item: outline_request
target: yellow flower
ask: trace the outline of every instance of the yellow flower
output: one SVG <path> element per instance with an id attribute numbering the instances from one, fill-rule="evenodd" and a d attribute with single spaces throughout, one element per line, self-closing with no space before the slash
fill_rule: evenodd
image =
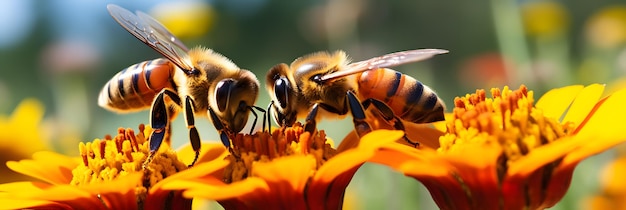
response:
<path id="1" fill-rule="evenodd" d="M 212 29 L 214 23 L 215 17 L 213 9 L 209 3 L 198 1 L 175 1 L 173 2 L 168 2 L 160 3 L 152 9 L 151 14 L 153 16 L 178 38 L 186 39 L 187 38 L 196 38 L 204 35 Z"/>
<path id="2" fill-rule="evenodd" d="M 42 104 L 38 101 L 33 99 L 26 99 L 19 104 L 10 117 L 0 116 L 0 162 L 23 159 L 31 156 L 34 152 L 44 150 L 47 148 L 46 144 L 47 140 L 43 140 L 45 135 L 41 132 L 41 123 L 44 113 Z M 0 164 L 0 183 L 22 180 L 26 177 L 14 172 L 7 168 L 4 164 Z"/>
<path id="3" fill-rule="evenodd" d="M 601 179 L 602 183 L 602 188 L 600 193 L 586 200 L 588 209 L 596 209 L 600 210 L 607 209 L 626 209 L 626 185 L 624 177 L 626 176 L 626 156 L 621 156 L 603 168 L 602 173 Z"/>
<path id="4" fill-rule="evenodd" d="M 436 150 L 426 148 L 419 150 L 396 144 L 386 145 L 371 161 L 385 164 L 422 182 L 430 192 L 438 206 L 443 209 L 541 209 L 553 206 L 563 197 L 569 186 L 574 169 L 579 162 L 587 157 L 604 151 L 626 140 L 626 124 L 620 123 L 626 116 L 623 105 L 626 100 L 626 90 L 622 90 L 600 100 L 604 85 L 591 85 L 586 87 L 580 86 L 570 86 L 549 91 L 534 105 L 533 92 L 527 90 L 525 86 L 513 91 L 506 87 L 502 90 L 492 89 L 493 98 L 487 98 L 484 89 L 455 100 L 455 105 L 452 118 L 447 121 L 447 132 L 440 139 L 440 147 Z"/>
<path id="5" fill-rule="evenodd" d="M 540 37 L 550 37 L 564 33 L 567 28 L 569 20 L 567 12 L 563 6 L 555 2 L 547 1 L 539 1 L 525 4 L 522 8 L 522 16 L 524 21 L 526 32 L 530 35 Z"/>
<path id="6" fill-rule="evenodd" d="M 304 131 L 299 123 L 290 128 L 282 128 L 274 131 L 271 136 L 266 132 L 249 135 L 240 134 L 233 138 L 233 147 L 232 154 L 226 159 L 199 164 L 188 170 L 175 175 L 181 177 L 165 185 L 165 189 L 184 190 L 183 196 L 190 198 L 201 198 L 215 200 L 227 209 L 342 209 L 343 201 L 345 190 L 357 169 L 368 159 L 374 155 L 374 151 L 383 145 L 401 139 L 403 135 L 401 131 L 390 131 L 382 133 L 375 131 L 366 135 L 358 142 L 351 142 L 357 138 L 346 138 L 335 150 L 327 140 L 323 131 L 315 132 L 314 136 Z"/>
<path id="7" fill-rule="evenodd" d="M 33 159 L 7 162 L 7 166 L 15 171 L 42 180 L 35 182 L 15 182 L 0 185 L 0 209 L 46 208 L 85 209 L 152 209 L 158 208 L 191 209 L 191 200 L 183 198 L 180 192 L 164 190 L 161 186 L 171 180 L 172 175 L 188 167 L 177 158 L 176 153 L 168 146 L 162 147 L 155 155 L 152 161 L 144 166 L 144 162 L 149 152 L 149 144 L 145 137 L 149 135 L 150 129 L 146 129 L 140 124 L 138 135 L 131 129 L 119 129 L 117 135 L 112 138 L 110 136 L 79 145 L 80 157 L 73 158 L 47 151 L 38 152 L 33 155 Z M 206 161 L 214 156 L 216 148 L 206 145 L 207 151 L 198 162 Z M 192 156 L 190 148 L 186 148 L 178 154 Z M 221 153 L 225 150 L 220 146 L 217 153 Z"/>
<path id="8" fill-rule="evenodd" d="M 586 24 L 586 36 L 589 42 L 595 46 L 603 48 L 608 48 L 618 46 L 626 42 L 626 6 L 612 6 L 601 10 L 591 17 Z"/>

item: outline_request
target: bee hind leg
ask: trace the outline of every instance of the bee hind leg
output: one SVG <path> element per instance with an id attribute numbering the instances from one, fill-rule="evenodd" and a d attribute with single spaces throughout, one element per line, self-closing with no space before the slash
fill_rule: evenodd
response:
<path id="1" fill-rule="evenodd" d="M 149 144 L 150 152 L 146 160 L 143 165 L 143 169 L 152 161 L 154 155 L 159 148 L 163 141 L 169 142 L 170 134 L 170 126 L 169 128 L 170 115 L 175 115 L 175 113 L 168 113 L 176 111 L 172 109 L 169 109 L 165 101 L 166 94 L 172 101 L 178 105 L 180 105 L 180 99 L 176 93 L 168 89 L 162 89 L 156 97 L 152 104 L 150 120 L 151 124 L 152 132 L 149 139 Z"/>
<path id="2" fill-rule="evenodd" d="M 388 105 L 381 101 L 371 98 L 364 100 L 362 104 L 365 109 L 366 109 L 371 105 L 373 105 L 380 115 L 386 122 L 394 127 L 394 129 L 399 130 L 405 131 L 405 129 L 404 125 L 399 117 L 393 113 L 393 111 Z M 403 137 L 406 142 L 416 148 L 420 146 L 420 144 L 418 141 L 414 141 L 408 138 L 406 134 Z"/>

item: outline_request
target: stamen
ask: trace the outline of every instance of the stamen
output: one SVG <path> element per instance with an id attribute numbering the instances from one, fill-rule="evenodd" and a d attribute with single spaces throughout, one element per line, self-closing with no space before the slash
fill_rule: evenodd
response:
<path id="1" fill-rule="evenodd" d="M 139 182 L 135 189 L 136 194 L 139 203 L 143 202 L 150 187 L 165 178 L 188 167 L 179 160 L 174 152 L 165 144 L 155 155 L 152 161 L 146 165 L 145 170 L 142 166 L 149 152 L 149 144 L 145 135 L 145 126 L 139 125 L 139 133 L 135 134 L 134 130 L 119 128 L 116 136 L 112 138 L 108 134 L 103 140 L 97 139 L 92 142 L 82 143 L 79 144 L 79 151 L 84 164 L 78 166 L 72 172 L 73 176 L 71 184 L 78 186 L 98 182 L 104 182 L 133 173 L 140 172 L 144 174 L 143 182 Z"/>
<path id="2" fill-rule="evenodd" d="M 453 120 L 447 123 L 448 133 L 440 138 L 440 145 L 439 152 L 447 152 L 463 144 L 497 144 L 502 147 L 504 156 L 502 168 L 507 168 L 508 164 L 527 154 L 535 148 L 552 142 L 572 133 L 575 126 L 571 123 L 560 124 L 556 119 L 545 117 L 541 110 L 534 108 L 533 92 L 528 90 L 523 84 L 518 90 L 510 90 L 507 86 L 502 90 L 495 88 L 491 89 L 492 98 L 487 98 L 485 90 L 478 90 L 473 94 L 455 98 L 455 107 L 453 111 Z"/>
<path id="3" fill-rule="evenodd" d="M 331 147 L 326 141 L 326 136 L 323 130 L 316 133 L 312 136 L 304 130 L 300 123 L 296 123 L 293 127 L 276 129 L 271 135 L 266 131 L 257 133 L 253 135 L 243 134 L 238 134 L 233 137 L 233 147 L 232 154 L 229 158 L 231 159 L 231 163 L 225 170 L 225 181 L 228 182 L 238 181 L 244 179 L 251 174 L 252 167 L 255 162 L 268 162 L 276 158 L 294 155 L 313 155 L 316 160 L 318 168 L 330 158 L 336 154 L 336 150 Z"/>

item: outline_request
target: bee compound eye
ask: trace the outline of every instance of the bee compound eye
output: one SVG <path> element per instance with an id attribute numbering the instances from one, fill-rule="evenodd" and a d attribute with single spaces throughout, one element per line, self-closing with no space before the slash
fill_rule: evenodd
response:
<path id="1" fill-rule="evenodd" d="M 290 87 L 288 82 L 286 78 L 285 77 L 281 77 L 275 81 L 274 88 L 274 93 L 278 101 L 279 105 L 283 109 L 287 107 L 288 95 L 289 89 Z"/>
<path id="2" fill-rule="evenodd" d="M 232 79 L 224 79 L 219 82 L 216 86 L 215 92 L 215 96 L 218 107 L 221 112 L 225 111 L 228 106 L 229 103 L 232 90 L 236 82 Z"/>

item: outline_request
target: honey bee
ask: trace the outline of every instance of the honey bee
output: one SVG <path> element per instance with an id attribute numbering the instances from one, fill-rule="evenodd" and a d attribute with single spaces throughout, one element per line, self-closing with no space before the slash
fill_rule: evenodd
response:
<path id="1" fill-rule="evenodd" d="M 271 68 L 266 77 L 266 85 L 272 100 L 268 112 L 272 110 L 275 121 L 281 126 L 290 126 L 299 118 L 306 118 L 305 129 L 310 132 L 314 132 L 319 106 L 323 111 L 320 115 L 325 117 L 336 116 L 344 116 L 351 110 L 357 135 L 361 136 L 371 131 L 371 127 L 365 120 L 365 110 L 372 105 L 378 112 L 372 112 L 382 118 L 396 129 L 404 130 L 403 120 L 412 123 L 425 123 L 443 120 L 445 106 L 443 101 L 438 97 L 434 91 L 414 78 L 391 69 L 387 68 L 407 63 L 420 61 L 449 51 L 437 49 L 418 49 L 393 53 L 359 62 L 350 63 L 345 52 L 337 51 L 331 54 L 324 52 L 314 53 L 298 58 L 289 65 L 282 63 Z M 405 141 L 417 147 L 419 142 L 410 141 L 405 135 Z"/>
<path id="2" fill-rule="evenodd" d="M 205 117 L 209 117 L 220 134 L 220 138 L 225 147 L 230 148 L 229 134 L 241 131 L 246 124 L 250 113 L 254 114 L 256 123 L 256 114 L 253 110 L 266 111 L 253 105 L 258 97 L 259 83 L 255 75 L 249 71 L 241 69 L 230 60 L 222 55 L 207 48 L 199 47 L 189 49 L 157 21 L 148 15 L 139 11 L 135 14 L 119 6 L 109 4 L 107 8 L 112 17 L 125 29 L 138 39 L 165 57 L 142 62 L 131 66 L 121 71 L 105 84 L 99 95 L 98 104 L 106 109 L 120 113 L 143 110 L 150 107 L 150 120 L 153 131 L 149 139 L 150 143 L 150 153 L 146 163 L 150 162 L 153 155 L 159 148 L 163 140 L 169 143 L 170 139 L 169 121 L 173 120 L 179 111 L 183 111 L 188 129 L 191 144 L 196 154 L 191 166 L 195 163 L 199 155 L 200 147 L 200 138 L 194 122 L 194 115 Z"/>

